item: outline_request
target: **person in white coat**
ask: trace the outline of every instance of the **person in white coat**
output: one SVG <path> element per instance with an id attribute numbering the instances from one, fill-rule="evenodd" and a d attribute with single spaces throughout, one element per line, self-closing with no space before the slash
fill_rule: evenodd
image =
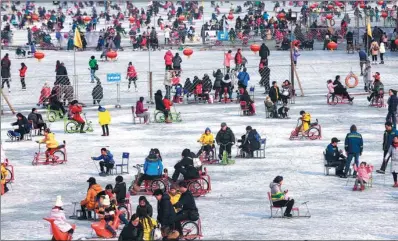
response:
<path id="1" fill-rule="evenodd" d="M 164 39 L 165 37 L 164 43 L 166 44 L 170 44 L 170 34 L 171 30 L 170 29 L 167 25 L 164 30 Z"/>
<path id="2" fill-rule="evenodd" d="M 386 52 L 385 47 L 385 45 L 382 41 L 380 44 L 379 55 L 380 53 L 380 60 L 381 60 L 380 64 L 384 64 L 384 53 Z"/>
<path id="3" fill-rule="evenodd" d="M 62 207 L 63 207 L 63 203 L 61 197 L 62 196 L 57 196 L 55 204 L 56 205 L 52 208 L 49 219 L 50 218 L 55 220 L 54 223 L 59 229 L 62 232 L 67 233 L 65 232 L 69 233 L 69 236 L 73 236 L 72 235 L 74 231 L 72 227 L 67 221 L 65 215 L 65 213 Z M 53 239 L 54 240 L 55 240 L 54 236 Z M 70 240 L 72 239 L 67 239 Z"/>
<path id="4" fill-rule="evenodd" d="M 397 174 L 398 176 L 398 136 L 395 136 L 393 140 L 392 144 L 389 149 L 385 157 L 385 160 L 383 161 L 387 161 L 390 157 L 391 159 L 391 172 L 393 176 L 394 182 L 393 188 L 394 187 L 398 187 Z"/>

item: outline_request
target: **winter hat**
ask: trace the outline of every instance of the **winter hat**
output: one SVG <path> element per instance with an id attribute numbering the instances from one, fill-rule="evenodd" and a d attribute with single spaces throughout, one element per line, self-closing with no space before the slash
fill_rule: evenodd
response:
<path id="1" fill-rule="evenodd" d="M 110 200 L 108 195 L 105 195 L 105 197 L 102 203 L 104 205 L 109 206 L 110 204 Z"/>
<path id="2" fill-rule="evenodd" d="M 184 157 L 189 157 L 191 152 L 189 149 L 185 149 L 183 150 L 181 155 Z"/>
<path id="3" fill-rule="evenodd" d="M 153 192 L 153 196 L 162 195 L 163 195 L 163 191 L 161 189 L 157 189 Z"/>
<path id="4" fill-rule="evenodd" d="M 139 101 L 142 102 L 144 101 L 144 97 L 140 97 Z"/>
<path id="5" fill-rule="evenodd" d="M 118 183 L 123 182 L 123 176 L 117 176 L 115 179 L 116 182 Z"/>
<path id="6" fill-rule="evenodd" d="M 205 132 L 209 131 L 211 134 L 211 130 L 208 126 L 205 130 Z"/>
<path id="7" fill-rule="evenodd" d="M 63 205 L 63 203 L 61 199 L 61 195 L 59 195 L 56 197 L 55 206 L 58 207 L 62 207 Z"/>
<path id="8" fill-rule="evenodd" d="M 178 186 L 175 184 L 173 184 L 170 186 L 170 190 L 173 189 L 177 190 Z"/>
<path id="9" fill-rule="evenodd" d="M 282 176 L 278 176 L 274 178 L 273 182 L 276 183 L 281 183 L 279 182 L 283 181 L 283 177 Z"/>
<path id="10" fill-rule="evenodd" d="M 221 125 L 221 127 L 224 127 L 228 125 L 224 122 L 222 122 Z"/>
<path id="11" fill-rule="evenodd" d="M 251 126 L 247 126 L 246 129 L 246 131 L 252 130 L 252 127 Z"/>
<path id="12" fill-rule="evenodd" d="M 96 179 L 94 177 L 90 177 L 87 181 L 88 182 L 91 184 L 96 184 Z"/>
<path id="13" fill-rule="evenodd" d="M 49 87 L 49 83 L 47 81 L 44 83 L 44 87 Z"/>
<path id="14" fill-rule="evenodd" d="M 350 128 L 351 133 L 352 132 L 356 132 L 357 130 L 357 129 L 356 125 L 352 125 Z"/>

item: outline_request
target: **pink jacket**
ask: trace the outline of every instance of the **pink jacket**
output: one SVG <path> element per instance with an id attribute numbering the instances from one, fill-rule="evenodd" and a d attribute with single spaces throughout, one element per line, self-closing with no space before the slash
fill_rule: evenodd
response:
<path id="1" fill-rule="evenodd" d="M 370 177 L 369 172 L 370 174 L 373 170 L 373 166 L 368 166 L 361 168 L 362 167 L 357 167 L 354 163 L 354 171 L 358 172 L 357 173 L 357 178 L 360 178 L 366 182 L 368 182 Z"/>
<path id="2" fill-rule="evenodd" d="M 165 65 L 172 65 L 173 54 L 172 53 L 170 50 L 168 50 L 165 55 L 165 57 L 164 55 Z"/>
<path id="3" fill-rule="evenodd" d="M 148 110 L 149 109 L 145 109 L 143 106 L 143 103 L 139 101 L 137 101 L 136 106 L 136 114 L 141 114 Z"/>
<path id="4" fill-rule="evenodd" d="M 330 82 L 327 86 L 327 87 L 329 91 L 329 93 L 334 93 L 334 88 L 338 85 L 333 85 L 333 81 L 331 84 Z"/>
<path id="5" fill-rule="evenodd" d="M 233 58 L 231 54 L 230 53 L 226 53 L 224 59 L 224 66 L 229 67 L 230 67 L 230 61 L 234 59 Z"/>

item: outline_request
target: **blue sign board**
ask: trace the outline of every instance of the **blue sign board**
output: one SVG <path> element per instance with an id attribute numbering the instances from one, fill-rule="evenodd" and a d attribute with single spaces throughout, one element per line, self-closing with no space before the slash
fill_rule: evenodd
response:
<path id="1" fill-rule="evenodd" d="M 217 39 L 220 41 L 228 41 L 229 37 L 228 31 L 218 31 L 217 35 Z"/>
<path id="2" fill-rule="evenodd" d="M 119 82 L 121 81 L 121 73 L 108 73 L 107 76 L 107 82 L 111 83 L 116 82 L 114 83 Z"/>

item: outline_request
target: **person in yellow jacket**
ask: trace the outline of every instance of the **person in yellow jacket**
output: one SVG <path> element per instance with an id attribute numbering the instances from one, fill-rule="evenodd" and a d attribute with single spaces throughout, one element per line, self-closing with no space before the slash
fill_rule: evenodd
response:
<path id="1" fill-rule="evenodd" d="M 47 148 L 46 153 L 45 151 L 46 158 L 46 162 L 50 161 L 49 160 L 49 157 L 52 156 L 57 149 L 59 145 L 55 138 L 55 136 L 53 132 L 52 134 L 49 128 L 46 128 L 44 131 L 44 139 L 43 139 L 37 142 L 40 143 L 45 143 Z"/>
<path id="2" fill-rule="evenodd" d="M 205 130 L 205 133 L 203 133 L 198 141 L 202 146 L 201 148 L 197 154 L 197 156 L 200 156 L 204 150 L 208 155 L 211 152 L 214 147 L 214 136 L 211 132 L 210 128 L 207 127 Z"/>
<path id="3" fill-rule="evenodd" d="M 6 167 L 5 169 L 5 164 L 2 159 L 1 166 L 1 193 L 2 195 L 7 192 L 8 192 L 8 189 L 6 185 L 6 178 L 8 173 L 7 172 Z"/>
<path id="4" fill-rule="evenodd" d="M 307 114 L 303 109 L 302 111 L 300 111 L 301 118 L 300 118 L 302 122 L 302 123 L 299 128 L 299 130 L 303 133 L 309 129 L 311 121 L 311 116 L 308 112 Z"/>
<path id="5" fill-rule="evenodd" d="M 108 125 L 110 124 L 111 120 L 111 116 L 108 110 L 101 106 L 99 106 L 98 111 L 99 124 L 101 125 L 103 131 L 103 135 L 101 136 L 109 136 L 109 129 Z"/>
<path id="6" fill-rule="evenodd" d="M 170 201 L 173 206 L 180 200 L 181 194 L 178 189 L 176 185 L 174 184 L 170 186 L 169 197 L 170 195 Z M 177 214 L 177 210 L 178 209 L 174 208 L 176 212 Z"/>
<path id="7" fill-rule="evenodd" d="M 157 226 L 158 225 L 157 220 L 149 216 L 144 212 L 139 211 L 137 214 L 139 217 L 139 219 L 143 229 L 143 240 L 146 241 L 154 240 L 152 236 L 152 233 L 153 231 Z"/>

